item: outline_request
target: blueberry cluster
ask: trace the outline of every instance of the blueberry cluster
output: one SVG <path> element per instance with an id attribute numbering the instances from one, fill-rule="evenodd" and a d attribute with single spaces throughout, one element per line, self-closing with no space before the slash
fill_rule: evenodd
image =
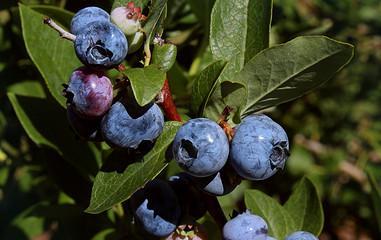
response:
<path id="1" fill-rule="evenodd" d="M 158 137 L 162 131 L 164 124 L 164 117 L 159 107 L 153 102 L 142 107 L 137 104 L 131 92 L 126 89 L 114 98 L 113 86 L 105 71 L 119 65 L 125 59 L 130 47 L 138 48 L 142 45 L 134 43 L 129 45 L 127 39 L 139 35 L 140 21 L 143 17 L 140 8 L 136 8 L 132 2 L 125 7 L 116 8 L 110 15 L 99 7 L 87 7 L 76 13 L 71 22 L 71 32 L 75 35 L 74 46 L 76 54 L 84 66 L 74 70 L 64 91 L 67 101 L 67 115 L 69 123 L 76 134 L 85 140 L 98 141 L 106 141 L 109 145 L 119 148 L 136 149 L 144 141 L 152 141 Z"/>
<path id="2" fill-rule="evenodd" d="M 224 240 L 240 240 L 244 239 L 249 240 L 275 240 L 275 238 L 268 236 L 268 226 L 264 219 L 259 216 L 253 214 L 247 211 L 238 215 L 226 223 L 223 228 L 223 236 Z M 304 231 L 298 231 L 291 234 L 284 239 L 287 240 L 318 240 L 318 238 L 312 234 L 308 232 Z"/>
<path id="3" fill-rule="evenodd" d="M 206 194 L 217 196 L 228 194 L 240 183 L 242 178 L 253 180 L 261 180 L 269 178 L 279 169 L 283 168 L 288 155 L 289 144 L 287 136 L 283 128 L 268 117 L 264 115 L 257 114 L 246 117 L 234 130 L 234 135 L 230 142 L 222 127 L 215 122 L 205 118 L 192 119 L 181 126 L 177 132 L 172 145 L 172 153 L 174 158 L 185 171 L 177 175 L 170 177 L 168 181 L 156 180 L 152 181 L 132 196 L 130 200 L 134 214 L 140 225 L 149 233 L 160 237 L 173 235 L 177 226 L 181 225 L 183 219 L 192 219 L 193 222 L 204 215 L 207 209 L 203 198 Z M 259 217 L 246 212 L 229 221 L 225 226 L 224 231 L 225 239 L 272 239 L 267 234 L 267 225 L 263 219 Z M 238 229 L 242 222 L 250 224 L 246 228 L 247 232 Z"/>
<path id="4" fill-rule="evenodd" d="M 283 169 L 287 158 L 289 154 L 289 143 L 286 133 L 281 126 L 265 115 L 259 114 L 254 114 L 245 118 L 234 130 L 234 134 L 230 144 L 227 136 L 221 127 L 216 123 L 208 119 L 202 118 L 193 119 L 184 124 L 179 130 L 176 135 L 173 144 L 173 152 L 174 158 L 178 163 L 191 177 L 200 188 L 209 193 L 215 195 L 224 195 L 232 191 L 240 182 L 241 178 L 252 180 L 263 180 L 268 178 L 275 174 L 279 169 Z"/>
<path id="5" fill-rule="evenodd" d="M 289 144 L 286 132 L 270 118 L 261 114 L 254 114 L 244 118 L 242 122 L 228 133 L 222 125 L 205 118 L 192 119 L 181 126 L 175 136 L 171 150 L 173 157 L 184 171 L 166 181 L 156 179 L 148 183 L 130 198 L 129 205 L 138 224 L 147 232 L 158 237 L 166 237 L 178 234 L 175 230 L 182 225 L 184 219 L 191 219 L 192 223 L 204 215 L 207 209 L 203 198 L 206 194 L 217 196 L 228 194 L 244 179 L 253 180 L 264 180 L 274 175 L 279 169 L 283 169 L 289 153 Z M 140 21 L 144 19 L 140 8 L 135 7 L 133 3 L 129 3 L 124 7 L 115 8 L 110 15 L 102 9 L 95 7 L 85 8 L 76 13 L 71 22 L 71 32 L 75 35 L 74 46 L 76 54 L 84 66 L 74 70 L 64 91 L 67 101 L 67 118 L 72 128 L 79 137 L 92 141 L 106 141 L 112 148 L 137 149 L 144 141 L 152 142 L 161 134 L 164 124 L 164 117 L 158 105 L 153 102 L 139 107 L 128 85 L 114 95 L 113 86 L 105 71 L 122 63 L 126 56 L 141 47 L 144 35 L 138 30 L 142 27 Z M 245 212 L 232 219 L 224 226 L 224 239 L 271 239 L 267 234 L 267 223 L 258 216 Z M 304 233 L 296 233 L 297 237 L 290 236 L 288 240 L 296 239 Z M 193 233 L 199 230 L 191 229 Z"/>

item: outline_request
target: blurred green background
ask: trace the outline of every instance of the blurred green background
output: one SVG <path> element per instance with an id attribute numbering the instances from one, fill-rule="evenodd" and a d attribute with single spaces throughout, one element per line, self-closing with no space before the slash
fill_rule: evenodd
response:
<path id="1" fill-rule="evenodd" d="M 377 0 L 275 0 L 273 12 L 272 44 L 282 43 L 300 35 L 322 34 L 355 45 L 355 57 L 349 65 L 319 90 L 309 94 L 300 99 L 269 110 L 269 114 L 285 127 L 291 140 L 291 156 L 284 171 L 267 181 L 251 183 L 245 182 L 233 193 L 219 199 L 226 211 L 244 208 L 242 201 L 242 189 L 250 186 L 261 190 L 283 202 L 290 194 L 292 185 L 304 175 L 309 176 L 318 187 L 325 211 L 325 226 L 320 239 L 379 239 L 381 226 L 380 202 L 374 201 L 368 175 L 372 175 L 380 188 L 381 180 L 381 54 L 381 2 Z M 18 82 L 29 82 L 32 87 L 36 81 L 43 82 L 42 77 L 29 58 L 24 46 L 16 0 L 2 0 L 0 6 L 0 239 L 32 239 L 36 240 L 59 239 L 111 239 L 110 232 L 122 238 L 129 224 L 120 220 L 116 209 L 99 215 L 89 215 L 82 212 L 88 202 L 91 184 L 82 180 L 71 166 L 64 163 L 58 154 L 51 150 L 37 147 L 27 136 L 20 124 L 7 98 L 7 91 L 23 91 Z M 169 74 L 176 102 L 184 114 L 189 102 L 190 92 L 180 95 L 193 78 L 211 59 L 205 48 L 205 19 L 197 11 L 197 4 L 210 4 L 214 1 L 169 0 L 166 36 L 179 46 L 178 62 Z M 75 12 L 86 6 L 95 5 L 107 10 L 111 9 L 112 1 L 24 0 L 24 4 L 45 4 L 54 5 Z"/>

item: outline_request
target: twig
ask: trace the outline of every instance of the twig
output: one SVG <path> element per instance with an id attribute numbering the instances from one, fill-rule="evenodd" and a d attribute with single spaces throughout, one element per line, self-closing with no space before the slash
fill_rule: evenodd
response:
<path id="1" fill-rule="evenodd" d="M 165 79 L 163 87 L 158 97 L 158 104 L 160 104 L 163 110 L 165 115 L 168 119 L 173 121 L 177 121 L 181 122 L 182 120 L 180 116 L 177 111 L 177 109 L 174 103 L 170 89 L 168 79 Z"/>
<path id="2" fill-rule="evenodd" d="M 43 22 L 58 32 L 61 37 L 63 38 L 71 41 L 74 42 L 76 38 L 76 36 L 65 30 L 57 24 L 49 17 L 44 17 Z"/>
<path id="3" fill-rule="evenodd" d="M 367 177 L 365 173 L 359 168 L 353 164 L 347 161 L 342 161 L 339 165 L 339 167 L 340 171 L 349 176 L 359 183 L 363 186 L 367 183 Z"/>
<path id="4" fill-rule="evenodd" d="M 307 149 L 312 152 L 316 154 L 324 154 L 327 152 L 328 148 L 328 147 L 319 142 L 314 140 L 308 139 L 303 135 L 301 134 L 297 134 L 294 139 L 297 144 L 302 145 Z"/>

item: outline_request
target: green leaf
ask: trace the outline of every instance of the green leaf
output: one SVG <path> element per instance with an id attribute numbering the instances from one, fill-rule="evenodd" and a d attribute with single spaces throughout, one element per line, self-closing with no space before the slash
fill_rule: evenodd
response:
<path id="1" fill-rule="evenodd" d="M 205 106 L 209 99 L 216 86 L 217 80 L 225 66 L 227 62 L 218 61 L 211 64 L 202 71 L 198 77 L 193 83 L 192 90 L 192 103 L 191 107 L 193 112 L 198 113 L 199 116 L 201 116 L 204 110 Z"/>
<path id="2" fill-rule="evenodd" d="M 67 83 L 71 73 L 73 70 L 81 65 L 75 54 L 74 50 L 73 43 L 69 41 L 59 37 L 58 33 L 43 23 L 43 15 L 27 6 L 19 4 L 20 15 L 24 40 L 27 51 L 30 57 L 42 75 L 52 96 L 63 106 L 65 106 L 65 99 L 62 95 L 62 84 Z M 52 15 L 60 15 L 60 20 L 64 14 L 67 19 L 71 19 L 72 15 L 58 8 L 50 7 L 49 10 Z"/>
<path id="3" fill-rule="evenodd" d="M 209 26 L 210 26 L 209 22 L 210 22 L 211 11 L 215 2 L 215 0 L 188 0 L 189 3 L 192 9 L 192 11 L 197 17 L 199 21 L 199 23 L 203 25 L 205 29 L 209 30 Z"/>
<path id="4" fill-rule="evenodd" d="M 160 173 L 166 166 L 166 150 L 171 143 L 177 131 L 180 126 L 180 122 L 166 122 L 163 132 L 156 141 L 156 142 L 152 150 L 144 156 L 124 159 L 124 163 L 132 161 L 134 162 L 125 167 L 124 171 L 117 170 L 117 169 L 104 166 L 98 173 L 95 179 L 91 196 L 90 205 L 85 212 L 97 214 L 110 208 L 115 204 L 119 203 L 126 200 L 136 191 Z"/>
<path id="5" fill-rule="evenodd" d="M 251 210 L 252 213 L 263 217 L 268 224 L 269 228 L 269 234 L 277 239 L 283 239 L 291 232 L 295 229 L 295 224 L 293 219 L 289 213 L 276 201 L 272 198 L 261 192 L 257 190 L 247 190 L 245 193 L 245 203 L 247 208 Z"/>
<path id="6" fill-rule="evenodd" d="M 140 106 L 144 106 L 153 100 L 160 91 L 164 83 L 166 76 L 166 74 L 162 71 L 155 65 L 151 65 L 144 68 L 131 68 L 124 71 L 128 78 L 131 84 L 135 98 L 137 102 Z"/>
<path id="7" fill-rule="evenodd" d="M 210 35 L 210 44 L 212 52 L 216 59 L 220 59 L 229 60 L 233 58 L 238 54 L 239 56 L 239 66 L 242 67 L 246 61 L 250 59 L 260 51 L 268 47 L 269 43 L 269 38 L 272 10 L 272 0 L 239 0 L 235 1 L 227 0 L 216 0 L 212 11 Z"/>
<path id="8" fill-rule="evenodd" d="M 150 44 L 151 44 L 154 37 L 157 34 L 161 36 L 163 30 L 163 26 L 162 26 L 166 17 L 167 11 L 167 0 L 152 0 L 152 4 L 149 11 L 149 16 L 148 14 L 147 20 L 143 28 L 143 30 L 146 35 L 146 40 L 144 48 L 148 49 Z"/>
<path id="9" fill-rule="evenodd" d="M 115 0 L 113 4 L 112 9 L 116 8 L 117 7 L 126 6 L 128 2 L 131 2 L 132 0 Z M 144 8 L 148 4 L 150 0 L 133 0 L 133 1 L 136 7 L 139 7 Z"/>
<path id="10" fill-rule="evenodd" d="M 40 13 L 50 17 L 54 19 L 54 21 L 56 21 L 62 24 L 64 27 L 69 28 L 71 23 L 71 20 L 74 15 L 75 14 L 71 12 L 64 9 L 53 6 L 45 5 L 33 5 L 28 7 Z"/>
<path id="11" fill-rule="evenodd" d="M 295 231 L 304 230 L 312 233 L 317 236 L 321 233 L 324 223 L 324 215 L 321 202 L 317 192 L 317 190 L 313 183 L 307 178 L 303 178 L 296 186 L 296 187 L 292 194 L 285 204 L 284 207 L 289 213 L 292 217 L 294 221 L 295 225 Z"/>
<path id="12" fill-rule="evenodd" d="M 177 51 L 177 47 L 173 44 L 168 44 L 166 43 L 162 45 L 158 44 L 155 44 L 152 55 L 152 64 L 154 64 L 158 66 L 160 70 L 164 72 L 168 72 L 176 61 Z"/>
<path id="13" fill-rule="evenodd" d="M 17 116 L 27 134 L 37 145 L 51 148 L 55 150 L 67 161 L 71 164 L 84 176 L 95 175 L 98 169 L 97 159 L 100 157 L 98 151 L 89 143 L 79 141 L 71 130 L 67 121 L 66 112 L 62 107 L 46 99 L 44 93 L 37 97 L 37 92 L 31 93 L 35 96 L 23 96 L 8 92 L 8 97 Z"/>
<path id="14" fill-rule="evenodd" d="M 11 92 L 18 95 L 36 97 L 41 97 L 46 98 L 46 96 L 43 88 L 39 82 L 37 81 L 25 81 L 17 83 L 11 85 L 7 88 L 7 92 Z"/>
<path id="15" fill-rule="evenodd" d="M 311 91 L 327 81 L 338 71 L 348 64 L 353 56 L 353 45 L 342 43 L 323 36 L 307 36 L 305 37 L 299 37 L 284 44 L 267 49 L 258 54 L 247 63 L 244 68 L 236 77 L 236 81 L 246 83 L 248 94 L 246 106 L 242 109 L 242 117 L 262 109 L 270 107 L 295 99 Z"/>
<path id="16" fill-rule="evenodd" d="M 245 63 L 259 52 L 269 46 L 269 36 L 272 13 L 272 0 L 241 0 L 237 1 L 217 0 L 212 10 L 210 36 L 210 45 L 214 58 L 228 61 L 218 80 L 215 88 L 207 102 L 204 115 L 209 118 L 214 119 L 218 117 L 226 106 L 233 107 L 234 111 L 231 115 L 236 115 L 240 110 L 241 105 L 245 103 L 246 99 L 246 95 L 245 82 L 235 80 L 236 74 L 243 68 Z"/>
<path id="17" fill-rule="evenodd" d="M 378 183 L 375 177 L 372 173 L 371 171 L 367 171 L 368 176 L 371 186 L 371 198 L 373 203 L 374 211 L 374 216 L 376 216 L 376 218 L 378 226 L 379 233 L 381 233 L 381 184 Z"/>

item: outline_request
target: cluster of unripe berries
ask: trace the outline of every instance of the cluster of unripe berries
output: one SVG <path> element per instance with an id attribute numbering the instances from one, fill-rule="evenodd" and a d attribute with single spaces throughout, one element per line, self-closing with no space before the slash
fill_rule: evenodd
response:
<path id="1" fill-rule="evenodd" d="M 137 221 L 149 234 L 175 240 L 177 235 L 186 234 L 175 231 L 181 223 L 181 219 L 190 217 L 194 221 L 205 214 L 206 207 L 202 197 L 204 193 L 218 196 L 230 193 L 240 182 L 242 178 L 250 180 L 262 180 L 270 177 L 284 167 L 289 151 L 289 142 L 284 129 L 266 115 L 248 115 L 233 131 L 234 135 L 227 135 L 220 125 L 206 118 L 191 119 L 180 127 L 173 142 L 172 149 L 173 157 L 182 168 L 184 172 L 165 181 L 153 180 L 131 197 L 129 203 Z M 113 86 L 105 71 L 118 65 L 126 58 L 127 54 L 135 51 L 142 45 L 144 34 L 139 31 L 141 26 L 140 21 L 145 19 L 140 8 L 136 8 L 132 2 L 126 6 L 114 9 L 110 15 L 102 9 L 95 7 L 85 8 L 76 13 L 71 22 L 71 33 L 75 35 L 74 46 L 76 54 L 84 65 L 73 72 L 64 91 L 67 101 L 67 114 L 70 125 L 79 137 L 93 141 L 105 141 L 112 147 L 127 149 L 137 149 L 143 141 L 153 142 L 162 132 L 164 124 L 164 117 L 158 105 L 153 102 L 144 106 L 138 105 L 130 89 L 127 87 L 114 96 Z M 224 239 L 234 240 L 239 239 L 271 239 L 267 234 L 267 224 L 259 217 L 247 212 L 235 217 L 226 224 L 223 231 Z M 196 228 L 192 228 L 192 234 L 201 235 Z M 301 239 L 290 236 L 288 240 Z M 317 239 L 307 237 L 303 239 Z"/>

